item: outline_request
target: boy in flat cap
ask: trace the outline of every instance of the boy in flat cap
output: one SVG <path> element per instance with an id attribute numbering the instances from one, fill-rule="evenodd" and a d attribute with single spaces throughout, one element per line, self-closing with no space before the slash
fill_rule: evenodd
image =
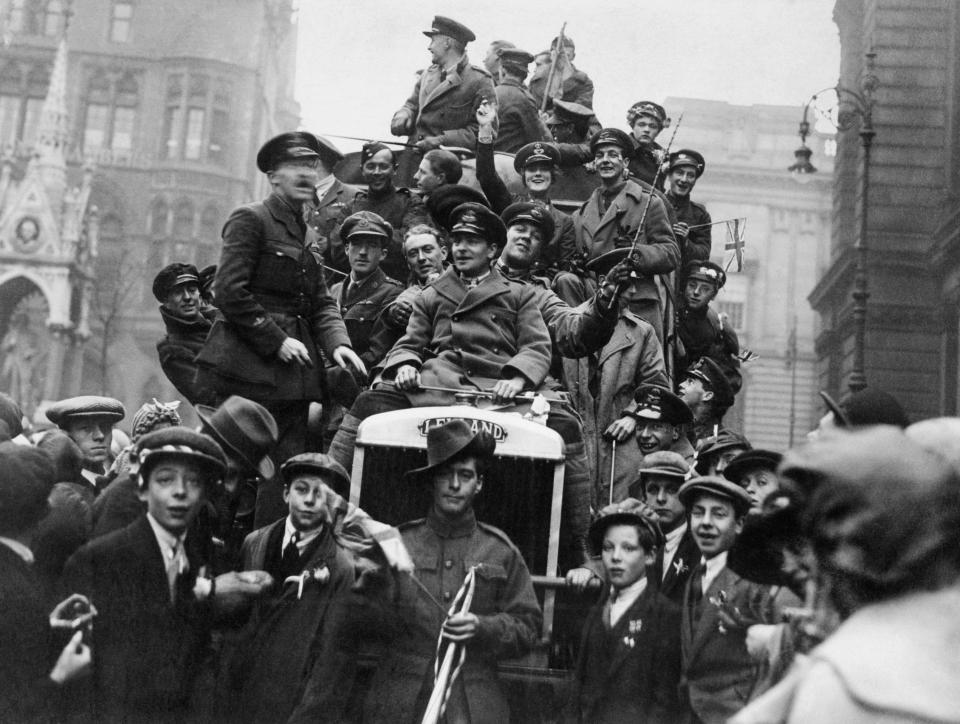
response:
<path id="1" fill-rule="evenodd" d="M 224 244 L 215 280 L 215 295 L 224 319 L 216 322 L 198 359 L 204 381 L 215 387 L 221 399 L 235 393 L 264 405 L 276 421 L 280 432 L 275 458 L 286 459 L 309 449 L 307 421 L 310 402 L 324 399 L 323 354 L 344 369 L 366 375 L 365 365 L 354 351 L 335 300 L 329 296 L 322 268 L 322 249 L 307 240 L 303 213 L 304 205 L 314 199 L 321 157 L 326 151 L 317 137 L 305 132 L 293 132 L 274 137 L 263 146 L 257 156 L 258 167 L 267 175 L 274 190 L 266 200 L 234 209 L 223 230 Z"/>
<path id="2" fill-rule="evenodd" d="M 229 719 L 242 722 L 291 721 L 342 721 L 353 677 L 356 655 L 348 629 L 354 573 L 353 560 L 333 532 L 334 511 L 329 508 L 331 499 L 348 494 L 350 481 L 345 470 L 325 454 L 305 452 L 286 461 L 279 470 L 284 482 L 283 499 L 288 509 L 287 517 L 249 534 L 243 544 L 240 571 L 266 570 L 275 581 L 270 594 L 258 601 L 228 658 L 229 682 L 225 697 L 230 706 Z"/>
<path id="3" fill-rule="evenodd" d="M 680 677 L 680 608 L 658 591 L 657 580 L 649 580 L 655 558 L 664 541 L 656 522 L 644 515 L 640 505 L 630 505 L 626 502 L 605 507 L 589 530 L 592 553 L 601 556 L 607 589 L 606 599 L 592 608 L 585 623 L 571 698 L 572 721 L 587 724 L 617 724 L 628 721 L 667 724 L 677 721 L 680 711 L 677 690 Z"/>
<path id="4" fill-rule="evenodd" d="M 446 642 L 466 643 L 467 654 L 462 670 L 452 685 L 445 715 L 447 721 L 468 721 L 478 724 L 507 722 L 511 714 L 497 674 L 497 661 L 524 655 L 537 641 L 542 618 L 527 567 L 519 551 L 502 531 L 476 520 L 473 502 L 482 493 L 485 470 L 492 460 L 496 442 L 486 431 L 472 431 L 467 423 L 458 419 L 430 429 L 427 436 L 427 466 L 407 472 L 408 484 L 431 486 L 434 499 L 426 518 L 400 525 L 401 535 L 415 565 L 414 577 L 400 577 L 383 606 L 383 626 L 387 648 L 375 674 L 365 703 L 364 722 L 420 722 L 433 689 L 438 635 Z M 446 612 L 471 569 L 475 570 L 476 587 L 470 611 L 446 617 Z"/>
<path id="5" fill-rule="evenodd" d="M 634 151 L 629 137 L 620 129 L 605 128 L 590 141 L 600 185 L 573 216 L 578 247 L 586 253 L 588 261 L 604 259 L 602 271 L 628 256 L 635 237 L 640 233 L 633 260 L 637 275 L 623 295 L 633 312 L 653 326 L 662 344 L 664 323 L 662 304 L 656 276 L 669 274 L 679 265 L 680 251 L 672 231 L 666 205 L 659 197 L 626 176 L 626 163 Z M 589 288 L 575 275 L 565 273 L 557 276 L 554 283 L 555 290 L 569 303 L 578 304 L 589 296 Z M 643 228 L 638 228 L 642 218 Z"/>
<path id="6" fill-rule="evenodd" d="M 556 273 L 560 264 L 576 256 L 577 252 L 573 222 L 571 216 L 553 205 L 550 199 L 550 188 L 556 178 L 561 154 L 554 143 L 538 141 L 526 144 L 518 149 L 514 158 L 514 168 L 521 178 L 524 189 L 519 193 L 512 193 L 497 172 L 494 151 L 494 143 L 499 136 L 496 128 L 497 108 L 485 100 L 476 112 L 479 128 L 477 145 L 476 178 L 494 211 L 501 214 L 510 204 L 520 201 L 536 201 L 542 203 L 549 211 L 554 223 L 554 230 L 541 252 L 534 266 L 537 273 L 552 278 Z"/>
<path id="7" fill-rule="evenodd" d="M 398 168 L 398 155 L 386 144 L 374 141 L 364 144 L 360 152 L 361 174 L 367 188 L 358 190 L 351 207 L 352 212 L 368 211 L 377 214 L 393 227 L 393 237 L 380 266 L 386 274 L 395 279 L 404 280 L 407 276 L 407 268 L 402 247 L 404 234 L 410 227 L 429 221 L 429 216 L 420 199 L 409 188 L 395 186 L 395 179 Z"/>
<path id="8" fill-rule="evenodd" d="M 651 101 L 638 101 L 628 109 L 626 119 L 631 132 L 630 136 L 632 152 L 629 162 L 629 169 L 631 174 L 649 184 L 653 183 L 661 164 L 665 161 L 665 150 L 656 141 L 657 136 L 670 122 L 663 107 Z M 662 191 L 663 185 L 662 174 L 658 186 Z"/>
<path id="9" fill-rule="evenodd" d="M 739 354 L 739 338 L 726 317 L 717 313 L 711 304 L 726 281 L 726 274 L 720 266 L 710 261 L 691 261 L 686 266 L 679 281 L 683 292 L 677 314 L 677 331 L 679 342 L 677 349 L 677 363 L 678 381 L 683 379 L 687 369 L 702 357 L 709 357 L 723 368 L 735 395 L 742 385 Z"/>
<path id="10" fill-rule="evenodd" d="M 524 84 L 533 55 L 519 48 L 510 48 L 500 50 L 499 82 L 496 87 L 496 112 L 499 123 L 499 128 L 494 146 L 495 150 L 506 153 L 513 153 L 526 144 L 538 141 L 542 142 L 550 140 L 549 132 L 540 118 L 537 103 Z"/>
<path id="11" fill-rule="evenodd" d="M 209 332 L 216 310 L 202 304 L 199 273 L 194 265 L 176 262 L 168 265 L 155 278 L 153 284 L 153 294 L 160 304 L 160 313 L 166 329 L 166 336 L 156 344 L 161 367 L 168 379 L 190 404 L 214 404 L 217 396 L 213 390 L 202 388 L 197 382 L 197 367 L 195 358 L 202 348 Z"/>
<path id="12" fill-rule="evenodd" d="M 225 458 L 220 446 L 207 437 L 183 427 L 169 427 L 141 436 L 134 450 L 131 474 L 137 476 L 141 498 L 146 504 L 147 512 L 128 526 L 87 543 L 68 560 L 64 575 L 66 590 L 86 595 L 99 612 L 93 630 L 92 718 L 96 721 L 124 721 L 129 720 L 178 721 L 189 714 L 193 685 L 206 651 L 215 595 L 222 602 L 243 583 L 233 574 L 213 580 L 206 575 L 207 567 L 201 551 L 205 542 L 188 533 L 209 490 L 225 472 Z M 259 591 L 260 584 L 250 581 L 250 592 Z"/>
<path id="13" fill-rule="evenodd" d="M 114 425 L 125 417 L 125 409 L 120 401 L 113 398 L 99 396 L 85 395 L 59 401 L 50 406 L 46 411 L 47 418 L 65 432 L 79 447 L 83 457 L 81 474 L 95 491 L 99 492 L 99 484 L 109 468 L 111 462 L 111 449 Z"/>
<path id="14" fill-rule="evenodd" d="M 431 28 L 423 32 L 431 39 L 428 48 L 433 63 L 419 75 L 412 94 L 401 108 L 395 113 L 391 122 L 391 133 L 396 136 L 409 135 L 407 143 L 414 145 L 423 153 L 444 146 L 472 149 L 476 142 L 476 124 L 474 115 L 481 100 L 495 98 L 493 83 L 489 74 L 484 68 L 470 64 L 465 49 L 467 44 L 475 39 L 474 33 L 459 22 L 442 16 L 435 16 Z"/>
<path id="15" fill-rule="evenodd" d="M 686 268 L 690 261 L 709 261 L 712 242 L 711 225 L 712 219 L 704 206 L 691 200 L 691 193 L 697 181 L 702 175 L 705 169 L 705 160 L 699 152 L 688 149 L 682 149 L 670 154 L 667 170 L 667 198 L 676 213 L 677 221 L 672 227 L 681 249 L 681 268 Z"/>
<path id="16" fill-rule="evenodd" d="M 690 528 L 701 554 L 701 562 L 691 574 L 684 593 L 681 632 L 683 671 L 682 687 L 691 721 L 707 724 L 723 724 L 747 703 L 757 681 L 758 665 L 748 651 L 746 643 L 747 628 L 756 623 L 765 623 L 764 587 L 743 579 L 727 566 L 727 556 L 741 531 L 751 503 L 749 495 L 738 485 L 718 476 L 692 478 L 681 487 L 678 494 L 688 512 Z"/>

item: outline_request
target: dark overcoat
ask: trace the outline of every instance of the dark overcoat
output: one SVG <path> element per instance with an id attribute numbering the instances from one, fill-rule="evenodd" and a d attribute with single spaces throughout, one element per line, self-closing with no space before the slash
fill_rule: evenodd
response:
<path id="1" fill-rule="evenodd" d="M 335 283 L 330 289 L 330 293 L 339 306 L 340 312 L 349 335 L 353 349 L 363 360 L 368 369 L 381 360 L 372 358 L 369 354 L 370 340 L 374 327 L 382 312 L 401 292 L 403 288 L 400 282 L 386 275 L 383 270 L 379 268 L 348 291 L 348 281 Z"/>
<path id="2" fill-rule="evenodd" d="M 635 300 L 660 300 L 655 280 L 655 275 L 668 274 L 676 269 L 680 260 L 680 250 L 673 233 L 664 202 L 655 195 L 651 198 L 648 191 L 632 180 L 627 180 L 622 190 L 610 203 L 605 212 L 601 214 L 600 207 L 601 188 L 595 189 L 587 200 L 573 216 L 579 248 L 586 251 L 591 259 L 620 247 L 630 247 L 643 218 L 643 228 L 637 248 L 639 259 L 638 269 L 644 276 L 636 285 Z M 643 216 L 649 198 L 649 211 Z"/>
<path id="3" fill-rule="evenodd" d="M 562 82 L 560 100 L 576 103 L 592 109 L 593 105 L 594 85 L 592 81 L 586 73 L 575 68 L 573 73 Z M 541 105 L 546 86 L 547 74 L 532 78 L 529 84 L 530 91 L 537 104 L 538 109 Z"/>
<path id="4" fill-rule="evenodd" d="M 321 198 L 306 206 L 303 214 L 307 225 L 306 236 L 306 246 L 316 245 L 324 255 L 325 264 L 344 273 L 349 272 L 349 265 L 339 233 L 340 227 L 347 217 L 353 213 L 353 205 L 361 188 L 346 184 L 335 178 L 332 184 L 325 192 Z"/>
<path id="5" fill-rule="evenodd" d="M 307 582 L 299 599 L 297 584 L 283 585 L 279 592 L 257 602 L 244 628 L 227 649 L 230 671 L 228 696 L 236 706 L 231 718 L 244 722 L 342 721 L 355 668 L 356 651 L 351 648 L 348 622 L 354 576 L 352 560 L 327 530 L 321 533 L 317 545 L 307 548 L 302 568 L 309 571 L 327 567 L 329 579 L 321 584 L 315 580 Z M 280 559 L 285 519 L 248 534 L 241 549 L 242 570 L 269 570 L 268 558 Z"/>
<path id="6" fill-rule="evenodd" d="M 507 153 L 513 153 L 526 144 L 536 141 L 551 141 L 550 133 L 540 118 L 536 102 L 528 89 L 519 82 L 511 78 L 506 78 L 495 88 L 499 128 L 495 144 L 495 150 Z"/>
<path id="7" fill-rule="evenodd" d="M 537 295 L 532 287 L 509 281 L 494 270 L 479 284 L 468 291 L 452 266 L 413 300 L 413 307 L 405 335 L 397 342 L 384 361 L 384 379 L 392 379 L 400 365 L 412 365 L 420 370 L 422 385 L 455 388 L 490 389 L 497 381 L 520 374 L 528 381 L 524 389 L 539 389 L 549 371 L 551 356 L 550 336 L 537 304 Z M 450 403 L 449 395 L 421 390 L 406 393 L 413 406 Z"/>
<path id="8" fill-rule="evenodd" d="M 390 642 L 375 674 L 364 708 L 365 722 L 419 723 L 432 686 L 437 639 L 448 609 L 472 566 L 477 566 L 476 588 L 470 611 L 479 617 L 479 632 L 467 645 L 465 662 L 447 708 L 448 721 L 469 721 L 473 724 L 498 724 L 509 721 L 509 708 L 495 669 L 498 660 L 524 655 L 536 642 L 541 624 L 541 613 L 527 568 L 519 551 L 502 531 L 469 518 L 453 525 L 432 514 L 426 519 L 400 525 L 402 539 L 414 562 L 417 586 L 409 576 L 400 579 L 392 600 L 384 609 L 383 627 Z"/>
<path id="9" fill-rule="evenodd" d="M 660 593 L 678 604 L 683 602 L 684 590 L 693 570 L 697 567 L 701 559 L 701 553 L 693 537 L 688 523 L 687 529 L 682 536 L 672 560 L 670 568 L 664 577 L 663 572 L 663 552 L 662 547 L 658 552 L 654 568 L 648 573 L 660 582 L 659 587 Z"/>
<path id="10" fill-rule="evenodd" d="M 381 193 L 374 193 L 369 190 L 360 190 L 354 198 L 351 211 L 355 213 L 366 210 L 377 214 L 393 226 L 393 236 L 380 267 L 388 276 L 402 281 L 408 277 L 409 271 L 403 251 L 403 238 L 406 230 L 417 224 L 430 223 L 430 215 L 419 196 L 406 187 L 391 186 Z"/>
<path id="11" fill-rule="evenodd" d="M 704 592 L 700 605 L 699 619 L 695 622 L 691 605 L 692 576 L 685 588 L 682 612 L 681 638 L 683 669 L 682 689 L 685 693 L 691 709 L 704 724 L 723 724 L 747 703 L 757 681 L 760 666 L 749 654 L 746 647 L 746 629 L 728 629 L 720 631 L 719 607 L 710 599 L 719 600 L 721 591 L 728 607 L 738 608 L 744 618 L 754 623 L 770 623 L 764 619 L 765 604 L 765 588 L 740 577 L 728 567 L 724 567 Z"/>
<path id="12" fill-rule="evenodd" d="M 569 721 L 587 724 L 619 724 L 623 722 L 643 722 L 647 724 L 671 724 L 677 720 L 679 710 L 678 687 L 680 676 L 680 607 L 659 594 L 655 586 L 649 584 L 611 630 L 606 629 L 603 620 L 603 603 L 593 606 L 585 623 L 572 691 Z"/>
<path id="13" fill-rule="evenodd" d="M 85 594 L 99 611 L 93 629 L 93 721 L 135 721 L 181 717 L 187 714 L 192 691 L 209 638 L 211 607 L 193 597 L 193 587 L 203 562 L 189 535 L 185 546 L 190 568 L 179 583 L 175 602 L 171 604 L 164 558 L 145 514 L 127 527 L 88 542 L 67 561 L 64 576 L 66 590 Z"/>
<path id="14" fill-rule="evenodd" d="M 337 347 L 351 344 L 335 301 L 329 295 L 322 271 L 322 256 L 317 246 L 304 243 L 304 228 L 295 211 L 274 193 L 263 202 L 240 207 L 232 213 L 223 230 L 223 248 L 215 279 L 215 295 L 224 319 L 217 321 L 198 360 L 212 376 L 222 395 L 236 394 L 260 401 L 320 400 L 322 395 L 322 350 L 329 358 Z M 307 347 L 313 367 L 306 367 L 294 362 L 282 363 L 276 353 L 287 336 L 300 340 Z"/>
<path id="15" fill-rule="evenodd" d="M 192 404 L 215 405 L 217 401 L 214 390 L 204 388 L 197 383 L 197 369 L 196 356 L 203 347 L 212 325 L 211 319 L 215 316 L 213 310 L 208 314 L 198 314 L 192 321 L 173 314 L 163 306 L 160 306 L 160 313 L 165 325 L 166 336 L 156 344 L 161 367 L 169 381 L 186 400 Z"/>
<path id="16" fill-rule="evenodd" d="M 495 92 L 490 74 L 483 68 L 469 64 L 468 56 L 464 55 L 460 62 L 442 78 L 442 69 L 434 63 L 420 74 L 411 95 L 395 115 L 395 120 L 401 115 L 406 118 L 409 136 L 408 143 L 413 144 L 427 137 L 440 136 L 442 145 L 472 149 L 476 142 L 478 126 L 476 112 L 482 100 L 494 100 Z"/>
<path id="17" fill-rule="evenodd" d="M 686 224 L 691 227 L 699 227 L 690 230 L 686 240 L 681 243 L 682 260 L 679 268 L 683 269 L 689 261 L 700 260 L 705 261 L 710 259 L 712 240 L 711 224 L 712 219 L 705 206 L 691 200 L 689 195 L 677 197 L 668 192 L 666 196 L 675 211 L 678 221 Z"/>

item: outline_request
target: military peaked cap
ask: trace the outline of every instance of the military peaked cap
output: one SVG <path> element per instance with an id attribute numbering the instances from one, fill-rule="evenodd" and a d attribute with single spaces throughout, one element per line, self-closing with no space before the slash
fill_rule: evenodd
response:
<path id="1" fill-rule="evenodd" d="M 451 235 L 460 234 L 473 234 L 502 249 L 506 240 L 506 228 L 500 218 L 494 212 L 484 205 L 476 203 L 463 203 L 452 211 L 450 219 L 452 224 L 450 231 Z"/>
<path id="2" fill-rule="evenodd" d="M 692 166 L 698 179 L 702 175 L 705 169 L 705 162 L 704 158 L 699 152 L 689 149 L 682 149 L 670 154 L 668 168 L 669 171 L 681 166 Z"/>
<path id="3" fill-rule="evenodd" d="M 707 494 L 725 499 L 731 502 L 737 515 L 741 516 L 746 514 L 752 505 L 752 500 L 744 488 L 718 475 L 712 475 L 693 478 L 681 486 L 678 492 L 678 496 L 685 507 L 689 510 L 699 494 Z"/>
<path id="4" fill-rule="evenodd" d="M 617 128 L 604 128 L 595 134 L 590 141 L 590 151 L 595 154 L 597 148 L 603 145 L 614 145 L 620 148 L 624 158 L 628 159 L 633 157 L 633 143 L 627 133 Z"/>
<path id="5" fill-rule="evenodd" d="M 555 224 L 552 214 L 542 203 L 533 201 L 521 201 L 509 205 L 502 213 L 500 218 L 508 229 L 513 223 L 526 222 L 539 226 L 545 242 L 553 238 L 555 228 Z"/>
<path id="6" fill-rule="evenodd" d="M 497 53 L 501 61 L 501 64 L 511 66 L 520 70 L 525 71 L 534 58 L 532 54 L 524 50 L 517 48 L 501 48 Z"/>
<path id="7" fill-rule="evenodd" d="M 196 267 L 191 264 L 175 262 L 166 266 L 158 273 L 153 282 L 152 291 L 156 299 L 161 303 L 165 302 L 170 292 L 177 286 L 191 283 L 200 286 L 200 276 Z"/>
<path id="8" fill-rule="evenodd" d="M 449 231 L 452 226 L 450 217 L 453 210 L 464 203 L 471 202 L 488 206 L 487 198 L 479 190 L 460 184 L 445 184 L 430 193 L 426 200 L 426 207 L 432 219 L 444 229 Z"/>
<path id="9" fill-rule="evenodd" d="M 643 115 L 654 118 L 660 124 L 661 128 L 666 128 L 669 124 L 665 109 L 661 105 L 648 101 L 638 101 L 629 108 L 627 112 L 627 122 L 632 128 L 638 117 Z"/>
<path id="10" fill-rule="evenodd" d="M 125 417 L 125 409 L 120 401 L 109 397 L 86 395 L 66 399 L 56 402 L 46 410 L 46 417 L 57 426 L 62 428 L 71 418 L 96 416 L 108 418 L 113 422 L 117 422 Z"/>
<path id="11" fill-rule="evenodd" d="M 514 159 L 514 168 L 520 174 L 526 166 L 536 163 L 550 163 L 555 167 L 559 167 L 560 157 L 560 152 L 557 146 L 553 143 L 536 141 L 522 146 L 516 153 Z"/>
<path id="12" fill-rule="evenodd" d="M 657 420 L 676 425 L 692 423 L 693 419 L 691 410 L 681 398 L 667 389 L 656 385 L 644 384 L 635 390 L 634 398 L 637 403 L 637 408 L 628 414 L 640 420 Z"/>
<path id="13" fill-rule="evenodd" d="M 282 162 L 306 158 L 321 158 L 321 145 L 317 137 L 311 133 L 304 131 L 294 131 L 280 134 L 267 141 L 259 150 L 256 161 L 258 169 L 265 174 L 272 171 Z"/>
<path id="14" fill-rule="evenodd" d="M 558 99 L 553 99 L 551 109 L 556 122 L 566 122 L 571 123 L 584 122 L 590 119 L 594 114 L 593 110 L 581 104 L 569 101 L 565 101 Z"/>
<path id="15" fill-rule="evenodd" d="M 698 379 L 705 383 L 714 394 L 716 404 L 725 407 L 731 406 L 735 399 L 735 393 L 723 369 L 716 361 L 709 357 L 702 357 L 687 369 L 685 377 Z"/>
<path id="16" fill-rule="evenodd" d="M 475 34 L 468 28 L 462 24 L 450 18 L 438 15 L 434 17 L 430 30 L 423 31 L 423 34 L 429 37 L 438 34 L 444 35 L 459 41 L 465 44 L 474 41 L 476 38 Z"/>
<path id="17" fill-rule="evenodd" d="M 389 243 L 392 238 L 393 226 L 376 213 L 368 211 L 360 211 L 348 217 L 343 223 L 340 230 L 340 235 L 344 242 L 348 242 L 352 238 L 367 236 L 378 237 L 382 246 Z"/>

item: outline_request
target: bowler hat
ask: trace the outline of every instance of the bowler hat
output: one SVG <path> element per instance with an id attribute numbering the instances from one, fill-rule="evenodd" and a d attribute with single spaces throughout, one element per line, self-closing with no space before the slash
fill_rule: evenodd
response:
<path id="1" fill-rule="evenodd" d="M 378 214 L 364 210 L 353 214 L 344 221 L 340 230 L 340 237 L 346 242 L 352 238 L 361 237 L 377 237 L 382 245 L 388 244 L 392 239 L 393 227 Z"/>
<path id="2" fill-rule="evenodd" d="M 326 480 L 330 480 L 331 488 L 341 496 L 348 495 L 351 483 L 350 478 L 343 466 L 328 455 L 315 452 L 308 452 L 291 457 L 280 466 L 280 473 L 285 485 L 289 485 L 298 474 L 309 473 L 318 474 Z"/>
<path id="3" fill-rule="evenodd" d="M 671 171 L 675 168 L 682 166 L 690 166 L 694 168 L 697 179 L 702 175 L 705 169 L 705 162 L 704 158 L 699 152 L 689 149 L 681 149 L 669 155 L 668 170 Z"/>
<path id="4" fill-rule="evenodd" d="M 258 169 L 265 174 L 273 171 L 281 162 L 305 158 L 321 158 L 321 146 L 319 140 L 314 134 L 304 131 L 295 131 L 280 134 L 265 142 L 258 152 L 256 160 Z"/>
<path id="5" fill-rule="evenodd" d="M 633 143 L 627 133 L 617 128 L 604 128 L 594 134 L 590 141 L 590 149 L 591 153 L 595 153 L 597 148 L 603 145 L 614 145 L 620 148 L 624 159 L 630 159 L 633 155 Z"/>
<path id="6" fill-rule="evenodd" d="M 438 34 L 444 35 L 459 41 L 465 44 L 474 41 L 476 38 L 475 34 L 468 28 L 462 24 L 450 18 L 438 15 L 434 17 L 430 30 L 423 31 L 423 34 L 429 37 Z"/>
<path id="7" fill-rule="evenodd" d="M 638 117 L 644 115 L 653 118 L 660 124 L 661 128 L 665 128 L 669 123 L 664 107 L 651 101 L 638 101 L 629 108 L 627 112 L 627 119 L 628 125 L 632 127 Z"/>
<path id="8" fill-rule="evenodd" d="M 481 204 L 468 202 L 458 206 L 451 212 L 450 219 L 452 225 L 449 231 L 451 235 L 462 234 L 468 234 L 480 237 L 490 244 L 502 249 L 506 240 L 506 228 L 499 216 L 486 206 Z"/>
<path id="9" fill-rule="evenodd" d="M 42 518 L 47 509 L 47 501 L 55 481 L 54 466 L 48 455 L 39 449 L 7 441 L 0 444 L 0 536 L 29 528 Z"/>
<path id="10" fill-rule="evenodd" d="M 451 214 L 454 209 L 465 203 L 471 202 L 489 206 L 488 201 L 481 191 L 462 184 L 445 184 L 431 192 L 424 203 L 432 219 L 444 229 L 449 231 L 452 225 Z"/>
<path id="11" fill-rule="evenodd" d="M 175 426 L 155 430 L 141 436 L 135 444 L 131 457 L 130 472 L 132 476 L 139 476 L 141 486 L 146 484 L 146 474 L 157 459 L 165 456 L 186 457 L 200 464 L 206 471 L 211 481 L 222 478 L 226 471 L 227 464 L 225 455 L 219 444 L 210 437 L 185 427 Z"/>
<path id="12" fill-rule="evenodd" d="M 746 473 L 757 470 L 768 470 L 775 473 L 783 458 L 782 454 L 774 451 L 762 449 L 751 449 L 740 453 L 727 464 L 723 471 L 723 476 L 732 482 L 739 483 Z"/>
<path id="13" fill-rule="evenodd" d="M 456 456 L 462 453 L 472 453 L 478 457 L 485 458 L 492 456 L 495 450 L 496 442 L 490 433 L 480 429 L 472 429 L 468 422 L 462 419 L 451 419 L 441 425 L 430 428 L 427 434 L 427 465 L 407 472 L 406 477 L 422 479 L 430 474 Z"/>
<path id="14" fill-rule="evenodd" d="M 694 478 L 683 484 L 678 491 L 678 497 L 686 508 L 690 509 L 697 495 L 702 494 L 709 494 L 726 499 L 732 503 L 737 516 L 744 516 L 749 510 L 753 502 L 748 493 L 740 486 L 718 475 L 709 475 Z"/>
<path id="15" fill-rule="evenodd" d="M 633 498 L 629 498 L 621 502 L 609 505 L 600 510 L 597 517 L 590 526 L 588 533 L 588 542 L 591 554 L 596 555 L 601 555 L 604 535 L 611 526 L 618 525 L 638 525 L 647 529 L 652 535 L 654 547 L 659 548 L 663 547 L 664 537 L 654 514 L 650 513 L 640 501 Z"/>
<path id="16" fill-rule="evenodd" d="M 559 167 L 560 157 L 560 153 L 558 148 L 554 143 L 537 141 L 525 145 L 518 149 L 514 158 L 514 167 L 517 173 L 522 173 L 523 169 L 528 165 L 536 163 L 550 163 L 555 167 Z"/>
<path id="17" fill-rule="evenodd" d="M 527 222 L 536 225 L 540 230 L 545 242 L 552 240 L 555 229 L 555 224 L 552 214 L 542 203 L 533 201 L 520 201 L 509 205 L 501 214 L 501 219 L 505 227 L 509 228 L 513 224 L 520 222 Z"/>
<path id="18" fill-rule="evenodd" d="M 839 404 L 823 390 L 819 394 L 834 415 L 836 425 L 842 427 L 848 426 L 852 427 L 881 424 L 893 425 L 904 429 L 911 423 L 899 402 L 891 394 L 875 388 L 867 388 L 850 394 Z"/>
<path id="19" fill-rule="evenodd" d="M 260 404 L 239 396 L 231 396 L 215 409 L 200 405 L 195 408 L 203 424 L 204 430 L 219 443 L 230 457 L 241 462 L 250 470 L 258 473 L 267 480 L 274 476 L 275 468 L 269 454 L 276 445 L 279 437 L 277 425 L 271 414 Z"/>
<path id="20" fill-rule="evenodd" d="M 636 409 L 628 409 L 627 414 L 639 420 L 657 420 L 676 425 L 693 423 L 692 411 L 681 398 L 666 388 L 650 384 L 642 384 L 636 390 L 633 397 L 637 404 Z"/>
<path id="21" fill-rule="evenodd" d="M 19 405 L 11 397 L 4 393 L 0 392 L 0 422 L 4 423 L 11 438 L 16 437 L 23 432 L 23 412 Z"/>
<path id="22" fill-rule="evenodd" d="M 163 268 L 156 276 L 153 282 L 152 291 L 155 297 L 159 302 L 164 303 L 172 290 L 179 285 L 188 284 L 194 284 L 200 287 L 200 278 L 198 270 L 194 265 L 180 262 L 174 262 Z"/>
<path id="23" fill-rule="evenodd" d="M 81 417 L 101 417 L 106 418 L 113 422 L 117 422 L 125 417 L 125 408 L 119 400 L 102 396 L 84 395 L 61 400 L 51 405 L 46 411 L 46 415 L 49 420 L 61 428 L 72 418 Z"/>

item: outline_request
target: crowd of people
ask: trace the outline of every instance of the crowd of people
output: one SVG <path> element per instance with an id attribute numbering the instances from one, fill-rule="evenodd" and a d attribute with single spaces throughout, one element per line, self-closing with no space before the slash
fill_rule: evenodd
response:
<path id="1" fill-rule="evenodd" d="M 509 722 L 512 704 L 497 666 L 545 647 L 544 611 L 526 559 L 506 534 L 475 515 L 475 504 L 500 462 L 491 433 L 455 416 L 426 430 L 426 464 L 403 472 L 397 496 L 430 498 L 421 520 L 377 521 L 349 500 L 358 429 L 370 415 L 411 408 L 463 404 L 538 420 L 557 434 L 563 454 L 560 558 L 561 584 L 593 606 L 576 621 L 576 659 L 558 703 L 545 703 L 539 719 L 578 722 L 959 722 L 956 610 L 960 594 L 960 420 L 909 421 L 895 398 L 871 387 L 836 400 L 822 392 L 827 411 L 805 443 L 790 451 L 758 449 L 723 421 L 743 383 L 737 335 L 711 304 L 726 282 L 726 270 L 711 260 L 710 214 L 689 196 L 707 163 L 695 149 L 667 152 L 655 140 L 670 121 L 661 105 L 641 100 L 627 111 L 628 130 L 602 126 L 592 113 L 593 83 L 574 63 L 575 44 L 562 34 L 536 56 L 501 39 L 491 43 L 482 67 L 471 65 L 464 49 L 476 36 L 461 23 L 437 15 L 427 34 L 432 62 L 389 126 L 411 148 L 398 153 L 387 142 L 367 142 L 359 155 L 365 189 L 347 185 L 333 173 L 343 156 L 329 140 L 303 130 L 266 141 L 255 159 L 273 189 L 267 199 L 236 208 L 225 222 L 220 264 L 203 270 L 177 261 L 157 272 L 152 286 L 167 333 L 156 347 L 161 368 L 202 422 L 197 430 L 183 425 L 179 402 L 146 401 L 122 432 L 126 411 L 119 400 L 95 394 L 66 398 L 45 409 L 48 425 L 31 427 L 13 397 L 0 398 L 0 721 L 228 721 Z M 562 170 L 586 166 L 596 187 L 571 215 L 552 202 L 551 189 Z M 462 183 L 461 150 L 476 157 L 476 187 Z M 497 171 L 497 151 L 511 153 L 520 186 Z"/>

